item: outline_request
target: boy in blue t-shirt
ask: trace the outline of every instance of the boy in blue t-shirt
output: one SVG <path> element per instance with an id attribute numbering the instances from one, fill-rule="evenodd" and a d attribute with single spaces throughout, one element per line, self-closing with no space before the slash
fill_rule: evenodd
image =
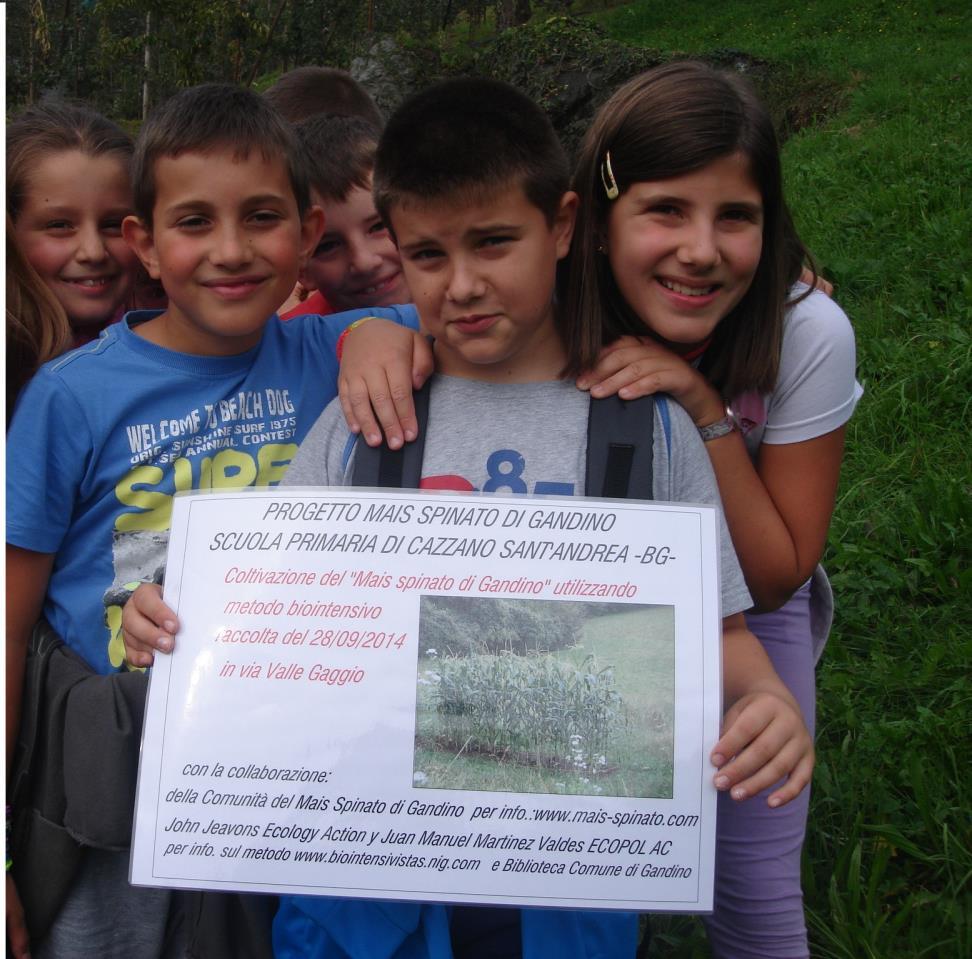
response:
<path id="1" fill-rule="evenodd" d="M 212 83 L 177 94 L 150 117 L 140 133 L 134 163 L 137 215 L 125 219 L 123 232 L 152 277 L 162 282 L 169 300 L 165 312 L 131 313 L 97 341 L 45 365 L 25 390 L 8 432 L 7 513 L 7 745 L 9 758 L 19 722 L 25 656 L 31 632 L 40 615 L 99 674 L 122 668 L 121 607 L 134 584 L 161 579 L 173 495 L 182 490 L 278 484 L 305 433 L 336 391 L 338 334 L 361 316 L 377 314 L 414 327 L 414 310 L 403 307 L 280 322 L 275 314 L 321 234 L 322 213 L 309 204 L 307 183 L 292 130 L 275 109 L 255 93 Z M 106 956 L 161 955 L 168 904 L 164 892 L 127 886 L 127 852 L 85 857 L 73 890 L 42 946 L 56 954 L 62 937 L 73 954 Z M 96 902 L 108 923 L 87 921 Z"/>

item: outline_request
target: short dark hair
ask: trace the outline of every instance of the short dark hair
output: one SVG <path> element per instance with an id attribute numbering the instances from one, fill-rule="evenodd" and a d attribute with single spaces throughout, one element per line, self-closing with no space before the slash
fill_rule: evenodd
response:
<path id="1" fill-rule="evenodd" d="M 321 113 L 340 116 L 358 116 L 368 120 L 380 128 L 384 120 L 375 103 L 364 87 L 347 72 L 338 68 L 311 66 L 302 66 L 289 71 L 264 92 L 264 97 L 273 104 L 289 122 L 297 124 L 314 115 Z"/>
<path id="2" fill-rule="evenodd" d="M 606 256 L 599 252 L 613 199 L 609 198 L 606 158 L 610 152 L 611 173 L 621 194 L 635 183 L 669 179 L 699 170 L 713 161 L 739 152 L 745 157 L 763 202 L 762 254 L 749 290 L 729 315 L 720 320 L 704 359 L 707 376 L 727 398 L 748 390 L 769 391 L 778 376 L 783 316 L 790 288 L 799 276 L 806 252 L 793 227 L 784 199 L 778 141 L 770 116 L 747 80 L 737 74 L 718 70 L 700 62 L 682 61 L 651 69 L 627 82 L 599 109 L 582 145 L 572 185 L 580 197 L 578 219 L 564 277 L 565 338 L 579 335 L 581 325 L 570 318 L 596 312 L 604 316 L 602 335 L 590 335 L 588 341 L 571 346 L 591 366 L 604 343 L 626 334 L 650 334 L 619 293 Z"/>
<path id="3" fill-rule="evenodd" d="M 131 137 L 118 125 L 85 105 L 52 97 L 43 99 L 10 122 L 6 132 L 6 200 L 8 213 L 15 222 L 21 211 L 31 175 L 40 160 L 49 155 L 69 151 L 78 151 L 87 156 L 115 155 L 127 170 L 133 147 Z"/>
<path id="4" fill-rule="evenodd" d="M 370 190 L 376 150 L 381 131 L 377 125 L 362 117 L 347 117 L 319 114 L 304 121 L 296 126 L 298 139 L 311 186 L 327 199 L 338 202 L 344 202 L 354 187 Z"/>
<path id="5" fill-rule="evenodd" d="M 229 84 L 207 83 L 181 91 L 155 109 L 144 123 L 136 141 L 132 165 L 135 211 L 145 223 L 151 224 L 156 195 L 155 165 L 162 157 L 176 157 L 185 152 L 208 152 L 218 148 L 232 149 L 235 159 L 247 158 L 252 150 L 258 150 L 266 161 L 280 157 L 286 165 L 300 214 L 309 206 L 307 176 L 301 160 L 295 133 L 290 125 L 269 102 L 253 91 Z"/>
<path id="6" fill-rule="evenodd" d="M 376 156 L 374 183 L 376 207 L 391 229 L 389 210 L 410 198 L 429 202 L 464 194 L 474 196 L 511 182 L 519 182 L 530 202 L 540 210 L 552 225 L 569 184 L 569 165 L 559 140 L 547 116 L 528 96 L 504 82 L 480 78 L 457 78 L 436 84 L 406 100 L 390 118 L 380 140 Z"/>

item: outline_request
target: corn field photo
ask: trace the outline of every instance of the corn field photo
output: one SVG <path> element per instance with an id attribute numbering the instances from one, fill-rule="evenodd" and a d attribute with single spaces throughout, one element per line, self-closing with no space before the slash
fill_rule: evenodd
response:
<path id="1" fill-rule="evenodd" d="M 414 785 L 427 788 L 660 798 L 672 796 L 674 680 L 674 620 L 672 607 L 562 601 L 423 596 L 421 601 Z"/>

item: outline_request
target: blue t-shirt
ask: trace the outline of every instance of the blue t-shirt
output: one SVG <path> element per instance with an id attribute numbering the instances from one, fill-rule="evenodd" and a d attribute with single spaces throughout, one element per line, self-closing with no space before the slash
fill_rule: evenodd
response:
<path id="1" fill-rule="evenodd" d="M 106 330 L 98 340 L 46 364 L 23 391 L 7 437 L 7 543 L 33 551 L 56 554 L 43 612 L 57 633 L 99 673 L 108 673 L 122 665 L 124 651 L 118 629 L 128 584 L 161 580 L 174 494 L 179 491 L 278 484 L 307 431 L 336 392 L 336 342 L 343 329 L 363 315 L 380 316 L 414 328 L 418 320 L 413 307 L 405 306 L 318 316 L 301 316 L 284 323 L 272 316 L 258 345 L 238 356 L 195 356 L 164 349 L 133 333 L 131 327 L 158 314 L 134 312 Z"/>

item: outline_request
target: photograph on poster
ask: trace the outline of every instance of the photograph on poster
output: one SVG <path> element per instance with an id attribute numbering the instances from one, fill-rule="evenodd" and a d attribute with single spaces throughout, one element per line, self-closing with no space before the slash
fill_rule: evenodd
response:
<path id="1" fill-rule="evenodd" d="M 420 608 L 413 785 L 421 788 L 671 799 L 674 761 L 674 611 L 672 606 L 596 602 L 422 595 Z"/>

